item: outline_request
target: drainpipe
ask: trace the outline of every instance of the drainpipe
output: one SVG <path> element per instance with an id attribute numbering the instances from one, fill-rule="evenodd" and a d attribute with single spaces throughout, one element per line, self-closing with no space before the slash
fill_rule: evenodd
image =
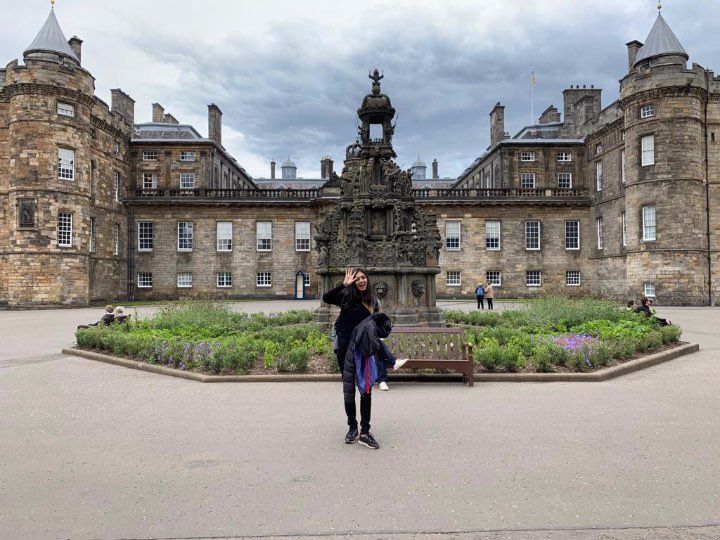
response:
<path id="1" fill-rule="evenodd" d="M 704 148 L 705 154 L 704 158 L 705 178 L 706 204 L 706 226 L 707 248 L 708 291 L 708 305 L 713 307 L 712 274 L 712 251 L 710 219 L 711 218 L 710 205 L 710 189 L 708 145 L 708 107 L 710 87 L 707 68 L 705 71 L 705 86 L 706 92 L 703 105 L 704 113 Z"/>

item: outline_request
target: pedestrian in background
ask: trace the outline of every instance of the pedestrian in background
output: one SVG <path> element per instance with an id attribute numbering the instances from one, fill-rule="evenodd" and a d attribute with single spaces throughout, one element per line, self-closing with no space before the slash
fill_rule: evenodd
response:
<path id="1" fill-rule="evenodd" d="M 487 301 L 488 308 L 489 310 L 493 310 L 494 308 L 493 303 L 494 295 L 494 291 L 492 283 L 488 282 L 487 281 L 485 288 L 485 298 Z"/>

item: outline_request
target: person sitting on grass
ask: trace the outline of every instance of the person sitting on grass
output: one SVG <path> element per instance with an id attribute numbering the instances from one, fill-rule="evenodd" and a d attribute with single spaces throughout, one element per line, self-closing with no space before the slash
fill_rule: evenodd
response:
<path id="1" fill-rule="evenodd" d="M 124 323 L 128 320 L 130 316 L 125 314 L 124 311 L 124 307 L 120 306 L 115 307 L 114 316 L 114 322 L 123 323 Z"/>
<path id="2" fill-rule="evenodd" d="M 636 301 L 631 299 L 632 300 L 628 300 L 626 309 L 632 311 L 636 311 L 637 307 L 637 305 Z"/>
<path id="3" fill-rule="evenodd" d="M 667 326 L 673 324 L 667 319 L 656 317 L 651 309 L 652 300 L 644 296 L 641 300 L 641 306 L 637 307 L 635 311 L 638 313 L 643 313 L 647 317 L 653 317 L 658 324 L 662 326 Z"/>
<path id="4" fill-rule="evenodd" d="M 79 325 L 77 329 L 82 329 L 99 326 L 100 324 L 107 325 L 112 324 L 115 320 L 114 309 L 112 305 L 107 305 L 105 308 L 105 313 L 98 322 L 87 324 L 89 325 Z"/>

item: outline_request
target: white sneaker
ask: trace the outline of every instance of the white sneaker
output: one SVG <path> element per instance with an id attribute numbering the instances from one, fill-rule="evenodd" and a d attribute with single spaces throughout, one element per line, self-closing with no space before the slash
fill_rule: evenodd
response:
<path id="1" fill-rule="evenodd" d="M 401 359 L 397 359 L 393 368 L 396 371 L 402 367 L 403 365 L 409 361 L 409 358 L 405 358 Z"/>
<path id="2" fill-rule="evenodd" d="M 390 389 L 385 381 L 381 381 L 379 385 L 379 389 L 383 391 L 387 391 Z"/>

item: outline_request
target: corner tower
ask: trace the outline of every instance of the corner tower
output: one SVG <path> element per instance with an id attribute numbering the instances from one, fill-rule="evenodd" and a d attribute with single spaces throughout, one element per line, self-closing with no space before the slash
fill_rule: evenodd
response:
<path id="1" fill-rule="evenodd" d="M 10 306 L 85 305 L 94 300 L 125 297 L 127 270 L 125 248 L 127 233 L 125 212 L 121 201 L 128 172 L 126 160 L 133 119 L 133 100 L 119 89 L 112 92 L 112 110 L 94 95 L 94 77 L 81 66 L 81 40 L 74 37 L 67 42 L 52 8 L 45 23 L 24 53 L 24 65 L 15 60 L 0 72 L 0 139 L 3 143 L 0 188 L 4 205 L 2 216 L 5 221 L 0 237 L 1 268 L 6 286 L 0 293 Z"/>
<path id="2" fill-rule="evenodd" d="M 688 55 L 660 12 L 644 44 L 634 41 L 628 44 L 629 73 L 621 80 L 620 104 L 624 117 L 625 173 L 625 209 L 627 284 L 630 295 L 654 295 L 665 304 L 707 304 L 709 291 L 706 198 L 705 152 L 704 139 L 707 127 L 708 88 L 705 69 L 697 65 L 687 68 Z"/>

